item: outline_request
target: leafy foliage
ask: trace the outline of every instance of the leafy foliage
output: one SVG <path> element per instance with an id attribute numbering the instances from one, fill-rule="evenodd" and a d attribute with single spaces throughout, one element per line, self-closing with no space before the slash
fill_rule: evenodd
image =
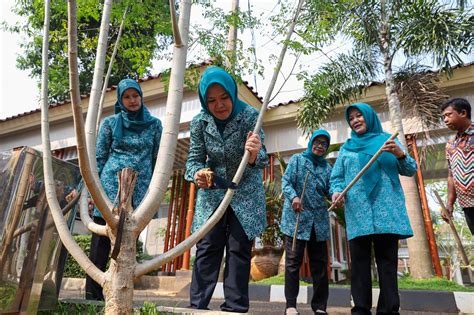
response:
<path id="1" fill-rule="evenodd" d="M 68 253 L 68 258 L 65 265 L 63 277 L 78 278 L 86 278 L 86 273 L 72 257 Z M 87 256 L 89 256 L 90 252 L 91 237 L 90 233 L 89 235 L 74 235 L 75 240 Z M 146 260 L 150 260 L 153 257 L 144 253 L 143 248 L 143 243 L 137 239 L 137 252 L 136 259 L 138 263 L 140 263 Z M 149 273 L 149 275 L 154 275 L 158 272 L 156 271 Z"/>
<path id="2" fill-rule="evenodd" d="M 279 247 L 283 246 L 283 234 L 280 230 L 280 225 L 284 201 L 284 197 L 281 188 L 281 182 L 266 180 L 264 184 L 266 199 L 267 227 L 260 237 L 261 241 L 264 246 Z M 280 177 L 282 177 L 286 169 L 287 164 L 281 156 L 277 152 L 274 156 L 279 162 Z"/>
<path id="3" fill-rule="evenodd" d="M 69 254 L 65 265 L 63 277 L 80 278 L 85 278 L 86 276 L 85 272 L 73 258 Z M 89 256 L 90 252 L 91 235 L 75 235 L 74 238 L 75 240 L 87 256 Z"/>
<path id="4" fill-rule="evenodd" d="M 366 53 L 362 52 L 354 52 L 351 55 L 341 54 L 338 58 L 323 66 L 316 74 L 311 76 L 306 74 L 300 75 L 304 81 L 305 95 L 304 106 L 299 109 L 298 116 L 298 127 L 309 133 L 316 129 L 328 116 L 335 106 L 341 103 L 360 96 L 366 87 L 377 74 L 376 63 L 371 52 Z"/>
<path id="5" fill-rule="evenodd" d="M 305 96 L 303 105 L 298 114 L 298 126 L 308 132 L 315 129 L 325 120 L 336 105 L 349 103 L 353 99 L 361 96 L 369 82 L 380 80 L 385 66 L 391 69 L 393 57 L 397 54 L 404 54 L 408 65 L 419 65 L 416 67 L 404 68 L 394 77 L 398 79 L 398 91 L 410 95 L 408 87 L 413 85 L 399 81 L 409 78 L 406 74 L 414 75 L 416 69 L 419 75 L 414 80 L 425 83 L 422 88 L 417 87 L 417 97 L 404 99 L 406 106 L 419 118 L 426 114 L 431 116 L 427 118 L 422 118 L 423 124 L 430 125 L 438 123 L 431 118 L 437 111 L 431 103 L 424 101 L 430 98 L 443 99 L 445 94 L 434 95 L 440 91 L 433 76 L 426 71 L 426 67 L 419 67 L 421 58 L 431 58 L 435 65 L 448 72 L 453 62 L 462 63 L 461 54 L 468 54 L 473 51 L 474 18 L 471 6 L 460 9 L 448 6 L 445 2 L 433 0 L 401 1 L 386 1 L 384 8 L 381 1 L 370 0 L 339 2 L 332 14 L 332 20 L 336 21 L 337 28 L 326 28 L 326 32 L 333 32 L 322 40 L 339 36 L 353 43 L 353 52 L 339 55 L 321 68 L 314 74 L 302 73 L 301 78 L 305 80 Z M 320 36 L 307 32 L 308 36 L 301 38 L 307 43 L 314 45 L 313 41 L 321 40 Z M 309 28 L 308 22 L 325 25 L 326 21 L 319 19 L 303 21 L 302 28 Z M 309 1 L 317 10 L 321 9 L 320 0 Z M 382 58 L 384 51 L 389 57 L 388 61 Z M 321 15 L 325 15 L 328 11 L 322 11 Z M 310 27 L 318 28 L 318 24 Z"/>
<path id="6" fill-rule="evenodd" d="M 251 29 L 261 26 L 261 22 L 258 18 L 253 16 L 251 11 L 238 10 L 237 12 L 231 12 L 227 13 L 222 9 L 215 6 L 214 1 L 198 1 L 203 8 L 203 16 L 206 20 L 209 26 L 196 25 L 190 36 L 190 42 L 200 46 L 209 57 L 214 65 L 224 68 L 233 75 L 237 82 L 242 82 L 241 78 L 246 74 L 255 72 L 262 76 L 264 67 L 260 61 L 253 60 L 254 52 L 254 47 L 245 48 L 241 40 L 237 38 L 235 51 L 230 51 L 226 50 L 228 33 L 231 26 L 234 26 L 238 32 L 247 29 Z"/>
<path id="7" fill-rule="evenodd" d="M 139 2 L 130 0 L 114 1 L 111 17 L 108 41 L 110 55 L 114 45 L 125 8 L 129 8 L 125 22 L 119 48 L 113 68 L 109 83 L 116 84 L 124 77 L 141 77 L 148 73 L 152 60 L 171 43 L 171 31 L 168 1 L 140 0 Z M 68 98 L 69 84 L 68 80 L 67 47 L 67 1 L 52 1 L 51 10 L 49 56 L 49 89 L 50 101 L 63 101 Z M 16 0 L 15 12 L 26 19 L 24 23 L 5 27 L 12 32 L 25 35 L 26 41 L 20 45 L 23 51 L 17 58 L 18 67 L 23 70 L 29 70 L 31 76 L 40 80 L 41 74 L 41 57 L 42 31 L 44 16 L 44 0 L 34 0 L 30 1 Z M 101 1 L 91 0 L 78 0 L 78 48 L 80 91 L 87 94 L 91 87 L 103 5 Z"/>

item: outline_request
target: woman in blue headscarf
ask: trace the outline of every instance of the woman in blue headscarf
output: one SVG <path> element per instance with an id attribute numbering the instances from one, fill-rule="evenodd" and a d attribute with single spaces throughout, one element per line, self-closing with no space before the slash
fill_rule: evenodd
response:
<path id="1" fill-rule="evenodd" d="M 326 198 L 330 199 L 329 190 L 329 183 L 331 167 L 324 157 L 329 147 L 330 141 L 330 136 L 328 132 L 320 129 L 314 132 L 308 142 L 307 149 L 302 153 L 293 155 L 288 164 L 282 179 L 282 190 L 285 197 L 281 226 L 281 230 L 285 237 L 285 284 L 286 314 L 297 314 L 296 305 L 299 288 L 299 273 L 305 250 L 307 248 L 313 284 L 313 296 L 311 302 L 311 307 L 315 313 L 325 314 L 329 290 L 328 285 L 327 262 L 328 262 L 326 242 L 329 238 L 330 229 Z M 296 233 L 295 250 L 292 250 L 293 239 L 298 213 L 299 217 L 298 229 Z M 302 196 L 304 184 L 307 176 L 306 187 Z"/>
<path id="2" fill-rule="evenodd" d="M 190 130 L 190 146 L 185 175 L 185 179 L 195 183 L 199 186 L 192 228 L 193 232 L 200 228 L 218 207 L 228 187 L 233 185 L 231 181 L 237 170 L 245 150 L 250 152 L 249 162 L 227 210 L 223 217 L 197 245 L 190 290 L 190 307 L 198 309 L 207 309 L 218 279 L 220 266 L 225 248 L 226 256 L 224 275 L 224 292 L 225 300 L 221 307 L 222 311 L 247 312 L 249 306 L 248 289 L 252 240 L 262 232 L 266 226 L 265 199 L 261 170 L 267 165 L 268 160 L 266 152 L 262 144 L 264 136 L 262 131 L 258 134 L 252 134 L 258 115 L 257 110 L 238 99 L 236 82 L 226 71 L 218 67 L 209 67 L 202 75 L 199 85 L 199 95 L 202 111 L 192 119 Z M 209 173 L 214 179 L 214 183 L 208 183 Z"/>
<path id="3" fill-rule="evenodd" d="M 136 81 L 129 79 L 124 79 L 117 85 L 117 100 L 115 106 L 115 115 L 107 117 L 103 121 L 98 135 L 96 147 L 96 157 L 99 176 L 103 187 L 109 199 L 115 200 L 118 190 L 118 181 L 117 174 L 123 168 L 133 168 L 138 174 L 137 181 L 132 200 L 133 209 L 139 206 L 148 188 L 152 175 L 159 147 L 162 131 L 161 121 L 151 115 L 143 102 L 143 95 L 140 86 Z M 110 250 L 110 240 L 106 237 L 92 234 L 90 259 L 96 266 L 105 272 Z M 86 299 L 103 300 L 102 288 L 88 276 L 86 282 Z M 105 221 L 96 207 L 93 213 L 94 222 L 105 225 Z"/>
<path id="4" fill-rule="evenodd" d="M 344 199 L 346 227 L 351 255 L 351 292 L 354 303 L 352 314 L 369 314 L 372 305 L 371 280 L 371 253 L 373 244 L 379 278 L 380 292 L 377 308 L 377 314 L 398 314 L 400 305 L 397 282 L 398 248 L 398 240 L 413 236 L 405 205 L 404 193 L 400 184 L 399 175 L 412 176 L 416 173 L 416 163 L 404 150 L 398 140 L 387 141 L 390 135 L 384 132 L 377 114 L 370 105 L 363 103 L 357 103 L 347 107 L 345 113 L 346 119 L 351 129 L 351 138 L 347 140 L 341 149 L 331 175 L 331 191 L 334 202 L 346 186 L 367 163 L 374 154 L 382 147 L 384 151 L 357 183 L 349 190 Z"/>

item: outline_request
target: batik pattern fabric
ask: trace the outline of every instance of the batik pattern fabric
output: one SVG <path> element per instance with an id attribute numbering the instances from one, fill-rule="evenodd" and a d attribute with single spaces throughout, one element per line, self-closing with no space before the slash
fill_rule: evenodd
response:
<path id="1" fill-rule="evenodd" d="M 407 238 L 413 235 L 406 209 L 405 204 L 404 192 L 399 182 L 393 181 L 380 165 L 376 164 L 371 167 L 380 167 L 379 171 L 381 177 L 377 185 L 372 191 L 369 199 L 365 190 L 363 177 L 349 190 L 345 196 L 345 212 L 346 228 L 348 239 L 350 240 L 360 236 L 385 233 L 398 235 L 399 238 Z M 360 160 L 357 153 L 346 150 L 342 148 L 332 170 L 330 182 L 330 193 L 341 192 L 359 172 L 365 166 L 360 164 Z M 397 170 L 400 175 L 405 176 L 413 176 L 417 169 L 415 160 L 408 155 L 405 158 L 398 160 Z"/>
<path id="2" fill-rule="evenodd" d="M 312 229 L 315 230 L 317 241 L 329 240 L 330 229 L 327 199 L 330 199 L 329 190 L 329 183 L 331 171 L 331 167 L 328 162 L 317 166 L 301 154 L 296 154 L 291 157 L 282 179 L 282 191 L 285 197 L 280 228 L 283 234 L 293 237 L 296 224 L 297 213 L 292 209 L 292 202 L 295 197 L 301 198 L 305 179 L 307 174 L 309 174 L 304 195 L 302 201 L 302 210 L 300 214 L 298 229 L 296 239 L 308 241 L 310 238 Z"/>
<path id="3" fill-rule="evenodd" d="M 448 166 L 453 176 L 455 188 L 459 205 L 463 208 L 467 208 L 474 207 L 474 123 L 471 123 L 470 127 L 462 133 L 459 133 L 454 137 L 449 140 L 446 146 L 446 157 L 448 162 Z"/>
<path id="4" fill-rule="evenodd" d="M 237 170 L 244 153 L 244 146 L 247 138 L 248 132 L 253 130 L 257 120 L 258 112 L 246 103 L 244 108 L 230 121 L 226 125 L 222 135 L 218 131 L 215 121 L 212 115 L 206 112 L 202 111 L 192 119 L 190 130 L 190 146 L 185 175 L 186 181 L 194 181 L 195 173 L 204 168 L 211 168 L 216 175 L 231 182 Z M 265 195 L 261 170 L 268 165 L 268 158 L 264 145 L 258 154 L 254 166 L 247 165 L 240 182 L 231 201 L 230 205 L 249 239 L 251 240 L 263 232 L 266 226 Z M 224 197 L 226 189 L 206 189 L 198 188 L 195 210 L 192 227 L 193 233 L 202 226 L 217 208 Z M 263 144 L 264 135 L 262 130 L 259 135 Z"/>
<path id="5" fill-rule="evenodd" d="M 154 123 L 140 132 L 128 133 L 124 134 L 120 139 L 113 139 L 113 133 L 116 123 L 117 115 L 106 117 L 101 126 L 98 136 L 96 148 L 96 155 L 98 171 L 102 185 L 107 195 L 112 202 L 115 200 L 118 190 L 118 173 L 125 168 L 131 168 L 136 171 L 138 175 L 136 184 L 132 199 L 132 205 L 135 210 L 144 198 L 151 180 L 158 151 L 162 132 L 162 127 L 160 119 L 154 118 Z M 95 207 L 94 212 L 94 216 L 103 217 Z"/>

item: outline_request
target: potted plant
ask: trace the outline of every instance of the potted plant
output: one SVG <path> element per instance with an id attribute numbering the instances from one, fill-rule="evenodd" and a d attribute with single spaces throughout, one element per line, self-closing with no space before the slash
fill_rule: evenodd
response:
<path id="1" fill-rule="evenodd" d="M 266 211 L 268 227 L 267 227 L 260 237 L 261 248 L 254 248 L 252 253 L 251 268 L 251 276 L 254 281 L 256 281 L 273 276 L 277 274 L 280 261 L 283 251 L 283 235 L 280 230 L 280 223 L 283 205 L 284 201 L 284 197 L 281 191 L 281 183 L 275 181 L 265 180 L 264 184 L 266 196 Z M 286 168 L 286 163 L 278 153 L 276 157 L 280 164 L 280 170 L 282 176 Z"/>

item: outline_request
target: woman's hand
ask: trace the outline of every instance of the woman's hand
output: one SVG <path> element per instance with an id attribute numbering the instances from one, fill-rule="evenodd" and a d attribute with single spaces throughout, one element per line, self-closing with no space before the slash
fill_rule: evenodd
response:
<path id="1" fill-rule="evenodd" d="M 94 207 L 95 205 L 93 200 L 91 200 L 93 199 L 89 197 L 87 198 L 88 204 L 88 210 L 89 216 L 92 216 L 93 214 Z"/>
<path id="2" fill-rule="evenodd" d="M 299 197 L 294 197 L 296 198 L 293 198 L 292 202 L 292 206 L 293 210 L 297 213 L 301 211 L 302 210 L 301 205 L 301 201 Z"/>
<path id="3" fill-rule="evenodd" d="M 344 201 L 345 203 L 344 197 L 343 197 L 336 203 L 336 200 L 340 197 L 338 196 L 343 195 L 339 192 L 335 192 L 332 196 L 332 202 L 336 204 L 336 206 L 337 207 L 344 206 Z"/>
<path id="4" fill-rule="evenodd" d="M 393 140 L 390 140 L 386 141 L 382 148 L 382 151 L 388 152 L 393 154 L 396 158 L 402 158 L 405 154 L 404 152 L 398 144 Z"/>
<path id="5" fill-rule="evenodd" d="M 249 160 L 248 163 L 250 164 L 254 164 L 256 160 L 258 154 L 262 146 L 260 138 L 258 134 L 254 134 L 253 132 L 249 132 L 247 138 L 245 145 L 245 150 L 247 150 L 250 154 Z"/>
<path id="6" fill-rule="evenodd" d="M 206 173 L 205 175 L 206 171 L 203 169 L 200 170 L 196 172 L 194 177 L 197 184 L 199 188 L 209 188 Z"/>

